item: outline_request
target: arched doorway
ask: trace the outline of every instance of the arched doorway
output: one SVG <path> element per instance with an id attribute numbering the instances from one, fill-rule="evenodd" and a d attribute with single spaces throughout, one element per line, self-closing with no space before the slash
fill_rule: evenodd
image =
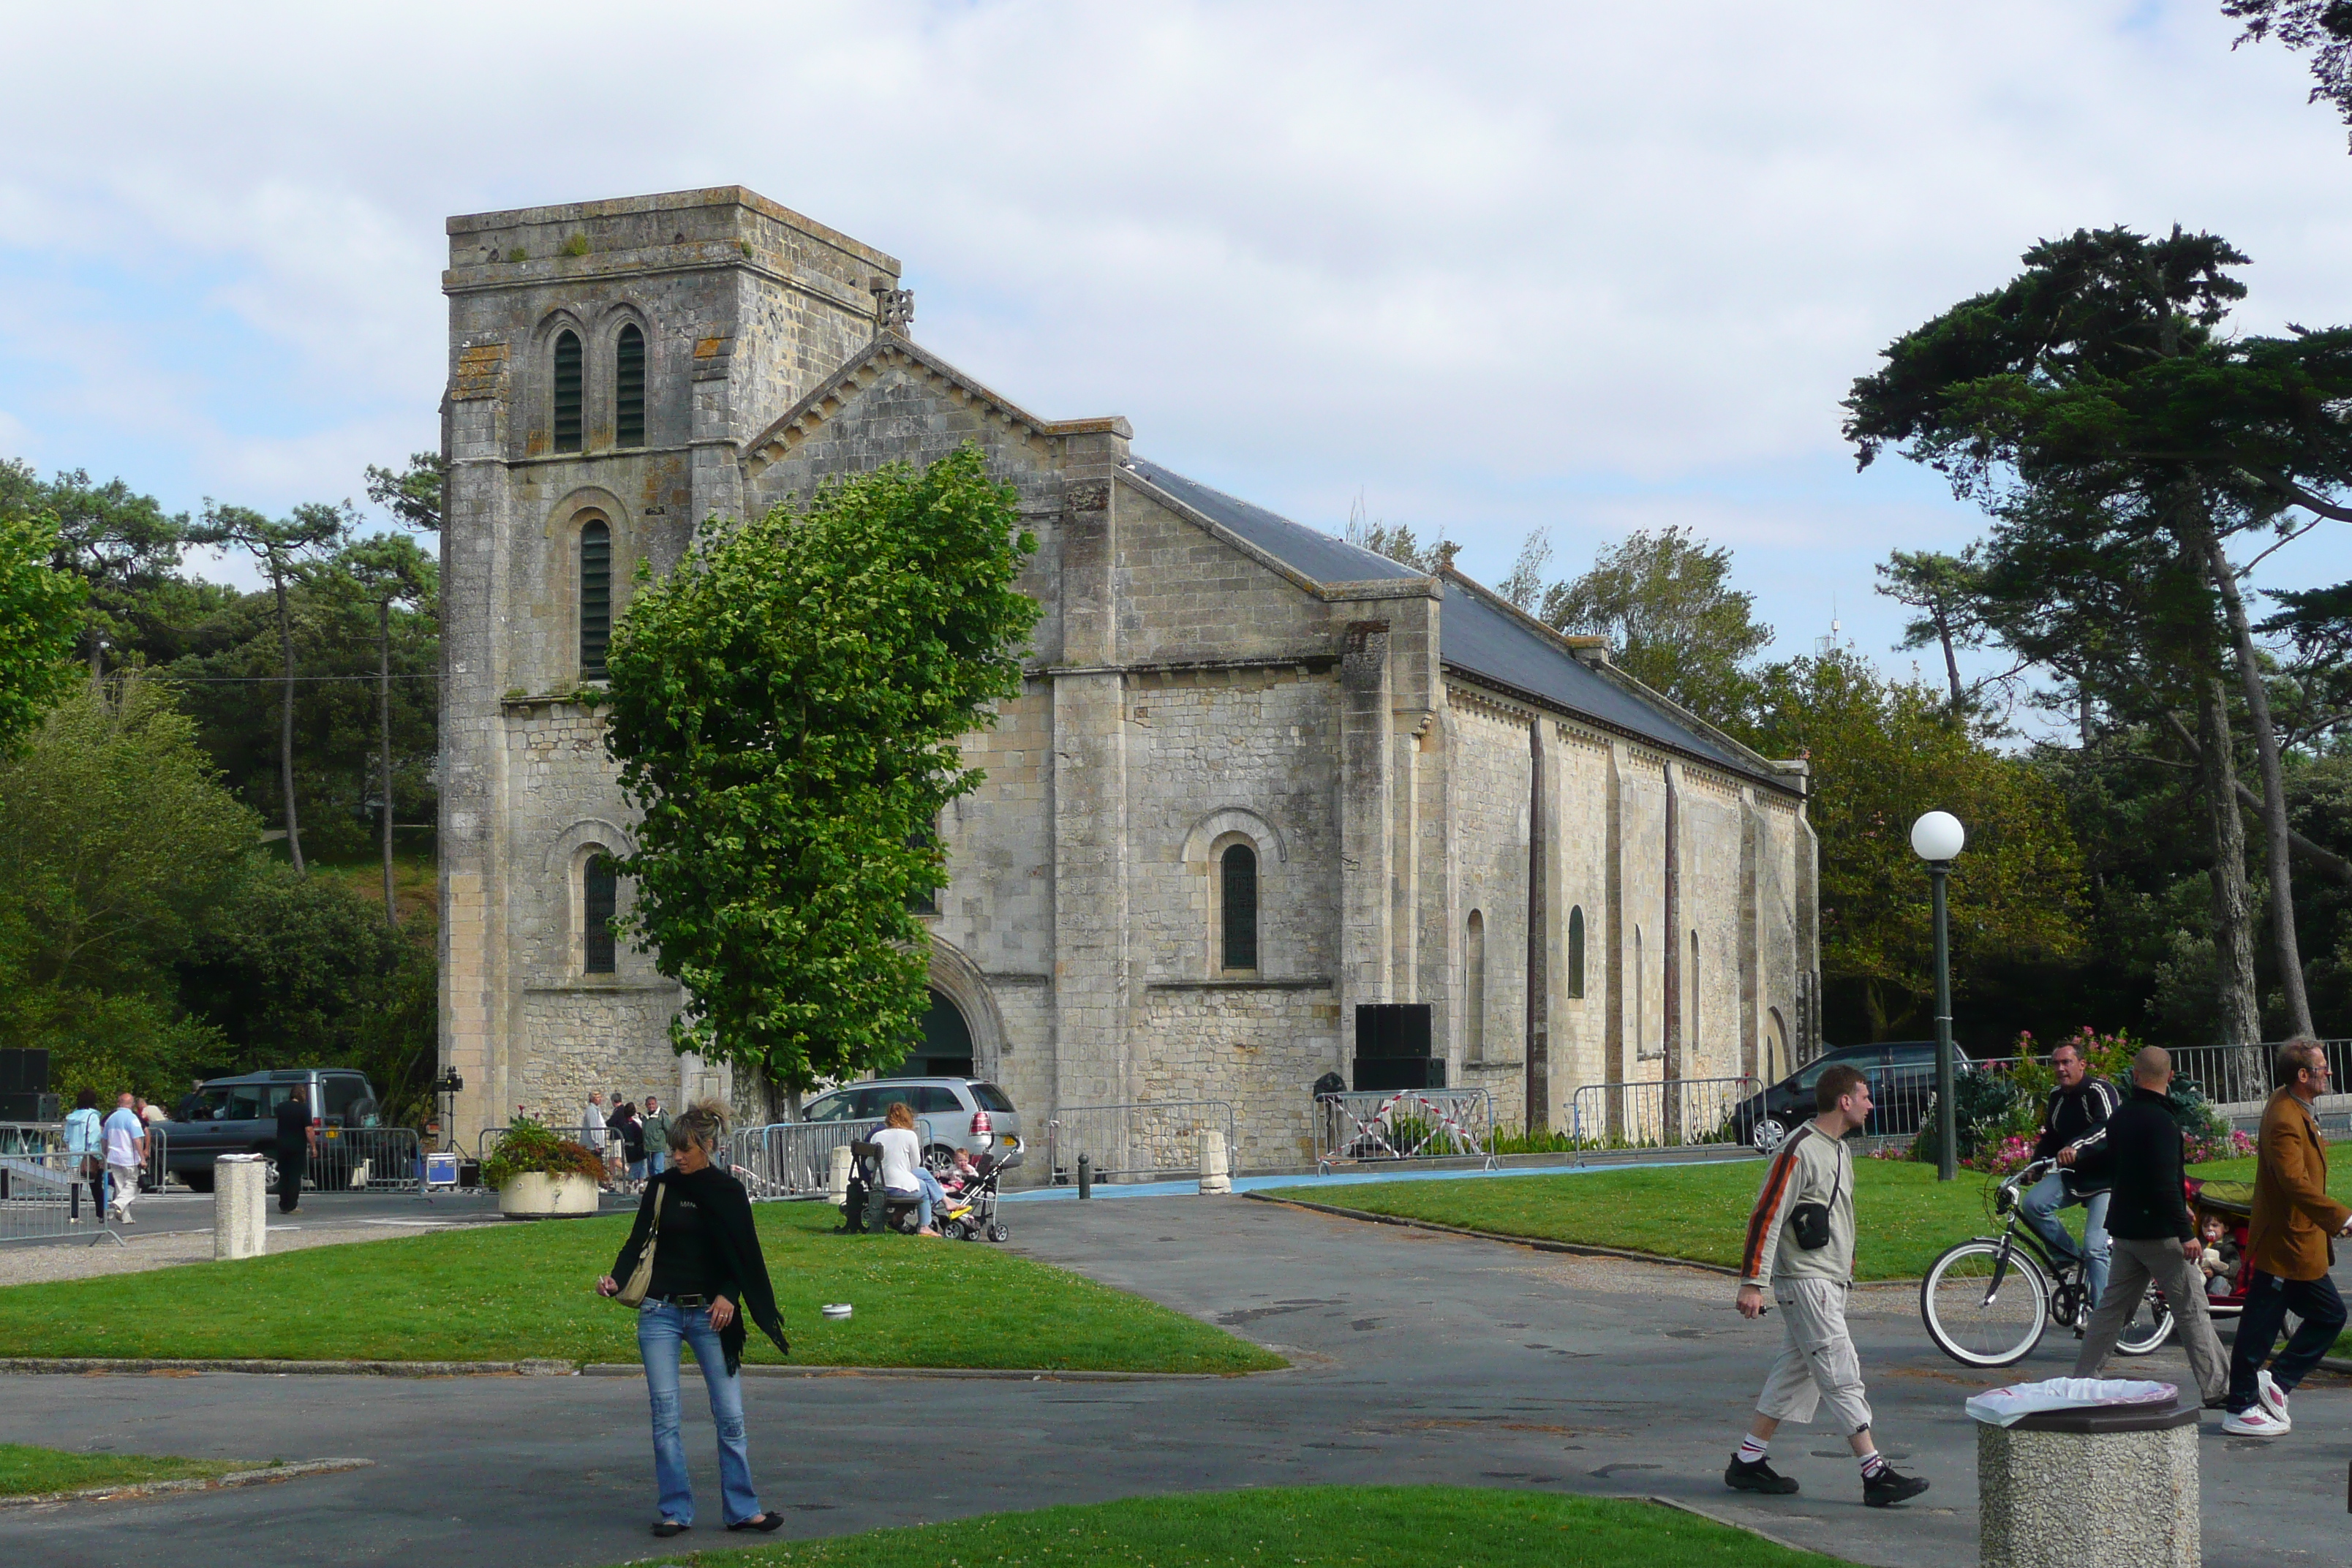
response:
<path id="1" fill-rule="evenodd" d="M 929 1005 L 923 1021 L 923 1043 L 895 1068 L 878 1077 L 971 1077 L 974 1075 L 975 1058 L 971 1032 L 966 1017 L 953 1000 L 935 987 L 929 992 Z"/>

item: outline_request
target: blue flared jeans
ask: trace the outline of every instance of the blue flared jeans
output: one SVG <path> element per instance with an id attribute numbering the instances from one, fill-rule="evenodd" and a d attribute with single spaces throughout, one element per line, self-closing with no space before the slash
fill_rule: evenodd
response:
<path id="1" fill-rule="evenodd" d="M 649 1299 L 639 1309 L 637 1337 L 648 1388 L 660 1516 L 687 1525 L 693 1521 L 694 1504 L 681 1432 L 681 1346 L 692 1345 L 706 1384 L 718 1441 L 723 1521 L 731 1524 L 761 1514 L 750 1470 L 740 1374 L 728 1373 L 719 1331 L 710 1327 L 708 1308 L 684 1309 Z"/>

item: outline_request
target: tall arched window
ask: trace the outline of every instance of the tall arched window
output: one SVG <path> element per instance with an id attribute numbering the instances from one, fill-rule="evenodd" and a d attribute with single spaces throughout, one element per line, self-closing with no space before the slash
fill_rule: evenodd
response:
<path id="1" fill-rule="evenodd" d="M 1255 971 L 1258 964 L 1257 898 L 1257 862 L 1255 851 L 1246 845 L 1235 844 L 1227 847 L 1220 858 L 1222 902 L 1221 967 L 1225 970 Z"/>
<path id="2" fill-rule="evenodd" d="M 553 349 L 552 399 L 552 448 L 558 452 L 577 452 L 583 449 L 583 374 L 582 343 L 577 334 L 568 329 L 558 333 Z"/>
<path id="3" fill-rule="evenodd" d="M 1569 919 L 1568 994 L 1570 999 L 1582 999 L 1586 994 L 1586 943 L 1585 922 L 1580 906 L 1572 907 Z"/>
<path id="4" fill-rule="evenodd" d="M 1467 1059 L 1474 1061 L 1484 1060 L 1486 1005 L 1486 961 L 1485 927 L 1482 911 L 1473 910 L 1468 917 L 1465 937 L 1465 1030 Z"/>
<path id="5" fill-rule="evenodd" d="M 579 669 L 583 679 L 604 679 L 607 673 L 605 662 L 610 629 L 611 535 L 609 526 L 601 520 L 592 520 L 582 528 L 579 543 Z"/>
<path id="6" fill-rule="evenodd" d="M 1661 1054 L 1651 1050 L 1645 1028 L 1645 968 L 1643 933 L 1637 924 L 1633 929 L 1633 938 L 1631 989 L 1633 1007 L 1633 1033 L 1637 1058 L 1643 1058 Z"/>
<path id="7" fill-rule="evenodd" d="M 623 448 L 645 446 L 645 407 L 646 349 L 643 332 L 634 323 L 623 326 L 616 339 L 614 363 L 614 443 Z"/>
<path id="8" fill-rule="evenodd" d="M 590 974 L 611 973 L 615 972 L 615 942 L 613 926 L 617 909 L 617 873 L 615 865 L 609 856 L 598 852 L 589 858 L 583 871 L 583 972 Z"/>

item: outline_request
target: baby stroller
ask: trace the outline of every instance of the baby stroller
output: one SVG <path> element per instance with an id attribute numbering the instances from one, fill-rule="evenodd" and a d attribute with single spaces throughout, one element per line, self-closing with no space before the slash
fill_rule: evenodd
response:
<path id="1" fill-rule="evenodd" d="M 2208 1294 L 2208 1311 L 2214 1319 L 2235 1318 L 2242 1313 L 2252 1265 L 2248 1237 L 2252 1199 L 2252 1184 L 2220 1181 L 2202 1181 L 2191 1178 L 2185 1183 L 2194 1220 L 2200 1235 L 2209 1216 L 2221 1219 L 2225 1228 L 2225 1239 L 2235 1247 L 2239 1258 L 2225 1294 Z"/>
<path id="2" fill-rule="evenodd" d="M 948 1206 L 938 1218 L 942 1236 L 949 1239 L 1003 1241 L 1009 1240 L 1009 1226 L 997 1216 L 1001 1173 L 1022 1164 L 1024 1151 L 1017 1139 L 1013 1139 L 1009 1150 L 1001 1155 L 993 1149 L 978 1161 L 975 1173 L 950 1190 Z M 942 1177 L 943 1184 L 952 1181 L 952 1175 Z"/>

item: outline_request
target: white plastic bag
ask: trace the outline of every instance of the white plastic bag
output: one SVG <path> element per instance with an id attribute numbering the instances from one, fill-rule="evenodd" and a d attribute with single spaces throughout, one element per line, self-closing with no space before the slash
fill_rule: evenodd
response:
<path id="1" fill-rule="evenodd" d="M 2007 1427 L 2030 1415 L 2063 1410 L 2119 1405 L 2169 1405 L 2177 1401 L 2179 1389 L 2172 1384 L 2140 1380 L 2057 1378 L 1995 1389 L 1968 1399 L 1965 1411 L 1979 1422 Z"/>

